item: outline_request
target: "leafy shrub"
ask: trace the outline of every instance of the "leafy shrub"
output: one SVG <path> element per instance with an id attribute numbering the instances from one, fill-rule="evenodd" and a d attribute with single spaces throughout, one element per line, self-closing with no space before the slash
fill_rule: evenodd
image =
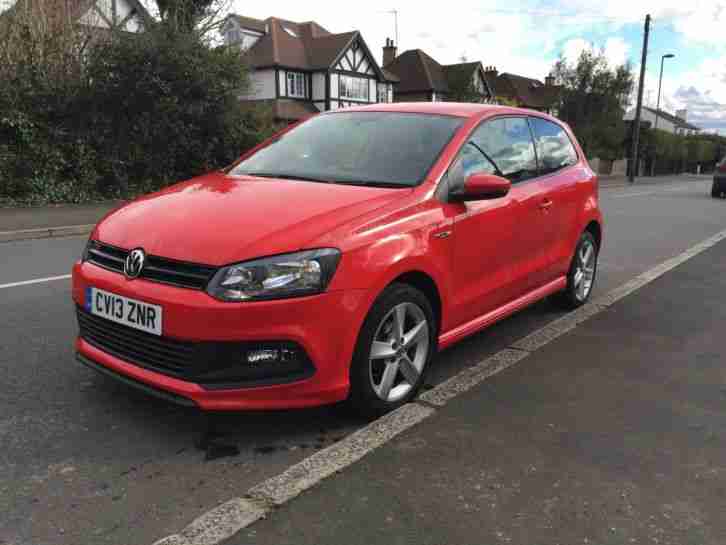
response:
<path id="1" fill-rule="evenodd" d="M 78 56 L 68 53 L 68 37 L 54 45 L 65 53 L 45 58 L 14 51 L 9 36 L 0 37 L 0 54 L 11 52 L 13 61 L 0 69 L 0 202 L 36 204 L 55 202 L 75 202 L 132 196 L 227 165 L 244 151 L 272 132 L 272 116 L 266 112 L 242 107 L 237 97 L 245 87 L 246 71 L 238 52 L 209 46 L 197 33 L 180 31 L 164 23 L 153 23 L 142 34 L 115 33 L 89 41 L 81 36 L 70 51 Z M 30 36 L 40 40 L 50 39 L 33 32 L 32 21 L 18 20 L 19 28 L 26 24 L 26 32 L 16 29 L 18 39 Z M 68 69 L 61 71 L 54 69 L 61 60 Z M 35 49 L 47 51 L 50 44 L 42 44 Z"/>

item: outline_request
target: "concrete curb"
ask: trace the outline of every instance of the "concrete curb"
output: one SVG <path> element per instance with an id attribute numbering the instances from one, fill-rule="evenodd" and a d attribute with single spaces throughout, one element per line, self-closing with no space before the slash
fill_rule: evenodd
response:
<path id="1" fill-rule="evenodd" d="M 30 229 L 10 231 L 0 231 L 0 243 L 4 242 L 8 242 L 37 239 L 66 237 L 89 234 L 93 229 L 96 224 L 87 224 L 85 225 L 79 225 L 52 227 L 48 228 Z"/>
<path id="2" fill-rule="evenodd" d="M 292 466 L 282 473 L 268 479 L 249 489 L 243 497 L 234 498 L 201 515 L 181 532 L 156 541 L 153 545 L 216 545 L 231 537 L 332 475 L 340 472 L 400 434 L 434 415 L 451 400 L 491 377 L 517 364 L 545 345 L 574 329 L 581 323 L 606 310 L 612 305 L 726 238 L 725 229 L 648 270 L 590 303 L 553 321 L 477 364 L 461 372 L 421 395 L 414 401 L 376 420 L 340 441 Z"/>

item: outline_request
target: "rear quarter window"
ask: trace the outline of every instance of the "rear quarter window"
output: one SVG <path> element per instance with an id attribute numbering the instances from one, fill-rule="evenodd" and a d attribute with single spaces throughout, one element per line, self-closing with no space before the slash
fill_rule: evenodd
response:
<path id="1" fill-rule="evenodd" d="M 566 131 L 560 126 L 554 123 L 538 117 L 531 117 L 530 122 L 534 136 L 537 153 L 540 174 L 548 174 L 578 163 L 578 158 L 577 153 Z"/>

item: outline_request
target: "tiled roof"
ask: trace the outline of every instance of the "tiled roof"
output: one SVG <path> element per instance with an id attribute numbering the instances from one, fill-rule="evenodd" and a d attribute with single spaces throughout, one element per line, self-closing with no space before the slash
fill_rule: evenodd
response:
<path id="1" fill-rule="evenodd" d="M 514 98 L 525 107 L 534 108 L 550 108 L 557 100 L 561 91 L 562 87 L 554 85 L 545 85 L 540 81 L 535 79 L 504 72 L 497 77 L 495 85 L 495 93 L 500 96 L 504 96 Z"/>
<path id="2" fill-rule="evenodd" d="M 333 34 L 313 21 L 298 23 L 274 17 L 261 20 L 236 15 L 232 15 L 243 28 L 248 28 L 264 33 L 246 53 L 245 57 L 251 67 L 264 67 L 276 65 L 307 70 L 328 69 L 354 39 L 361 37 L 357 31 Z"/>
<path id="3" fill-rule="evenodd" d="M 384 67 L 388 71 L 393 73 L 399 78 L 400 82 L 395 90 L 400 93 L 413 92 L 427 92 L 431 91 L 445 93 L 449 90 L 443 68 L 440 64 L 420 49 L 406 51 L 397 57 L 390 63 Z"/>

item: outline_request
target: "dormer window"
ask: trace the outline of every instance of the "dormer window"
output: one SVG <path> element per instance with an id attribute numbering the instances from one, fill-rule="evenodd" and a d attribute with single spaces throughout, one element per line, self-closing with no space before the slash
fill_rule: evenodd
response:
<path id="1" fill-rule="evenodd" d="M 227 32 L 226 35 L 227 43 L 229 44 L 233 44 L 237 43 L 240 39 L 240 33 L 238 29 L 233 27 L 230 27 Z"/>

